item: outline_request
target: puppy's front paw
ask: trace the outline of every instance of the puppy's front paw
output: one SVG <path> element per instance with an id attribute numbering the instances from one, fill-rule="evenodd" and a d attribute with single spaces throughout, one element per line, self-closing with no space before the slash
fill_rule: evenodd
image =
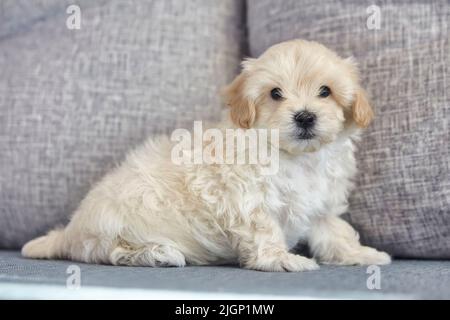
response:
<path id="1" fill-rule="evenodd" d="M 295 272 L 302 271 L 315 270 L 319 269 L 319 266 L 314 259 L 310 259 L 302 256 L 290 253 L 287 253 L 280 261 L 280 265 L 284 270 L 282 271 Z"/>
<path id="2" fill-rule="evenodd" d="M 379 251 L 375 249 L 370 247 L 362 246 L 357 251 L 350 254 L 342 259 L 338 264 L 347 265 L 385 265 L 391 263 L 391 258 L 387 253 Z"/>
<path id="3" fill-rule="evenodd" d="M 391 262 L 391 258 L 387 253 L 368 247 L 363 247 L 359 260 L 359 264 L 364 265 L 383 265 L 390 264 Z"/>
<path id="4" fill-rule="evenodd" d="M 246 268 L 253 269 L 262 271 L 275 272 L 298 272 L 302 271 L 315 270 L 319 269 L 319 265 L 317 264 L 315 260 L 311 259 L 298 255 L 286 252 L 281 254 L 271 255 L 267 255 L 260 257 L 252 263 L 246 264 Z"/>

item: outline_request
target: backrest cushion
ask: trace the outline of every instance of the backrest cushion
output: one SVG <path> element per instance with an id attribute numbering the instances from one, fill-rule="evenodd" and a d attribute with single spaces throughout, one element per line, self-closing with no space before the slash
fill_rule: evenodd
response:
<path id="1" fill-rule="evenodd" d="M 450 108 L 450 43 L 449 39 L 450 7 L 446 0 L 418 1 L 376 1 L 377 7 L 372 6 L 373 2 L 356 0 L 342 1 L 320 0 L 248 0 L 248 25 L 250 54 L 256 57 L 271 45 L 288 39 L 301 38 L 318 41 L 344 56 L 353 55 L 359 63 L 362 76 L 362 83 L 371 95 L 376 114 L 376 118 L 359 145 L 358 158 L 359 171 L 356 190 L 352 193 L 348 219 L 360 232 L 363 242 L 389 252 L 399 257 L 450 258 L 450 137 L 449 130 Z"/>
<path id="2" fill-rule="evenodd" d="M 218 118 L 221 102 L 217 91 L 238 72 L 243 42 L 243 2 L 239 0 L 212 2 L 208 0 L 180 1 L 176 0 L 110 1 L 76 0 L 81 10 L 81 29 L 68 29 L 65 22 L 75 12 L 65 13 L 72 1 L 50 0 L 5 0 L 0 6 L 0 248 L 18 248 L 26 241 L 59 224 L 64 224 L 94 182 L 123 158 L 127 150 L 141 142 L 150 134 L 169 133 L 178 127 L 192 128 L 193 120 L 213 120 Z"/>

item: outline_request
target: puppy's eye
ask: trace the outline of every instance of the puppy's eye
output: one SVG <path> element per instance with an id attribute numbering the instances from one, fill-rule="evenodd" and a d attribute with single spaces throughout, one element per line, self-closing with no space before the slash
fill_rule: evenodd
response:
<path id="1" fill-rule="evenodd" d="M 327 86 L 321 86 L 319 92 L 319 97 L 324 98 L 328 97 L 331 93 L 331 91 L 329 87 Z"/>
<path id="2" fill-rule="evenodd" d="M 270 93 L 273 100 L 279 101 L 279 100 L 283 99 L 282 93 L 280 88 L 275 88 L 273 89 L 272 89 Z"/>

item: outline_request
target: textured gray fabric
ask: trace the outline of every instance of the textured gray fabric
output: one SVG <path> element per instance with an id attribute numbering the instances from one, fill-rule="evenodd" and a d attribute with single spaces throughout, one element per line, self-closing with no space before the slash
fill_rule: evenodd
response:
<path id="1" fill-rule="evenodd" d="M 395 261 L 392 265 L 380 267 L 380 290 L 367 288 L 367 280 L 373 273 L 367 274 L 367 267 L 349 267 L 321 266 L 321 270 L 298 273 L 275 273 L 252 271 L 230 266 L 166 268 L 125 267 L 92 265 L 63 261 L 31 260 L 21 258 L 18 252 L 0 251 L 0 286 L 7 284 L 50 284 L 65 287 L 68 275 L 67 266 L 75 264 L 80 267 L 81 287 L 107 287 L 113 290 L 121 289 L 172 290 L 196 292 L 253 294 L 277 296 L 328 298 L 359 298 L 363 299 L 380 298 L 423 298 L 428 299 L 443 298 L 450 299 L 450 261 L 433 261 L 403 260 Z M 0 298 L 8 298 L 8 296 L 3 296 L 0 289 Z"/>
<path id="2" fill-rule="evenodd" d="M 360 144 L 358 186 L 351 198 L 350 221 L 360 231 L 363 241 L 398 256 L 405 257 L 450 258 L 450 148 L 449 139 L 450 95 L 449 91 L 450 73 L 450 41 L 449 36 L 450 4 L 447 0 L 419 1 L 375 1 L 381 11 L 381 24 L 379 30 L 368 30 L 366 22 L 371 13 L 366 11 L 371 2 L 356 0 L 347 1 L 315 0 L 248 0 L 248 17 L 249 47 L 252 55 L 257 56 L 271 45 L 287 39 L 300 38 L 319 41 L 344 56 L 355 55 L 362 71 L 362 82 L 371 95 L 377 117 Z"/>
<path id="3" fill-rule="evenodd" d="M 0 179 L 0 248 L 15 248 L 59 223 L 64 223 L 93 183 L 109 169 L 122 159 L 126 151 L 140 142 L 149 134 L 166 133 L 178 127 L 191 128 L 194 120 L 209 120 L 217 118 L 220 109 L 219 88 L 228 82 L 238 70 L 243 40 L 243 2 L 239 0 L 216 1 L 204 0 L 185 1 L 167 0 L 124 1 L 80 0 L 75 2 L 81 7 L 81 30 L 66 29 L 67 8 L 73 1 L 49 0 L 1 0 L 0 5 Z"/>

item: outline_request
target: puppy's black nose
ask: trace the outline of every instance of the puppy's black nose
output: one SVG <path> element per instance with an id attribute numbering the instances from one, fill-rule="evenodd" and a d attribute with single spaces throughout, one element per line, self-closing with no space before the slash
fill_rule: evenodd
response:
<path id="1" fill-rule="evenodd" d="M 303 111 L 299 112 L 294 115 L 294 119 L 298 127 L 302 128 L 303 129 L 308 129 L 313 127 L 315 123 L 316 119 L 316 115 L 314 113 L 307 111 Z"/>

